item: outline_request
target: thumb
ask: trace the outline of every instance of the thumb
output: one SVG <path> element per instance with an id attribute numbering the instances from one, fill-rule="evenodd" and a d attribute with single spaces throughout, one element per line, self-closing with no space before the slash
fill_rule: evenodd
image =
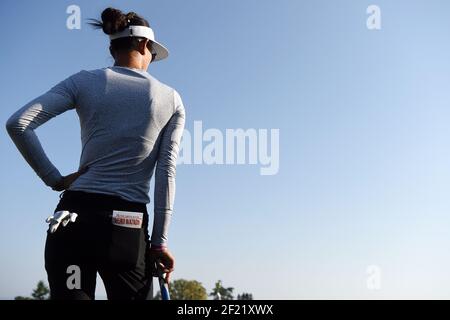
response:
<path id="1" fill-rule="evenodd" d="M 87 172 L 88 168 L 89 167 L 83 167 L 81 168 L 77 171 L 69 175 L 72 178 L 77 178 L 86 172 Z"/>

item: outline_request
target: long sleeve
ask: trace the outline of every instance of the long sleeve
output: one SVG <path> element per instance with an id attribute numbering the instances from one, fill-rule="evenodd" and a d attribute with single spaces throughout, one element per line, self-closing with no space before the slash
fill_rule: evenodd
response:
<path id="1" fill-rule="evenodd" d="M 166 245 L 169 225 L 171 220 L 175 195 L 176 164 L 182 136 L 185 124 L 185 110 L 181 98 L 178 93 L 174 90 L 174 95 L 175 111 L 164 129 L 160 144 L 155 176 L 154 209 L 154 220 L 151 241 L 152 245 Z"/>
<path id="2" fill-rule="evenodd" d="M 62 177 L 59 171 L 51 162 L 46 155 L 36 134 L 35 129 L 46 122 L 50 119 L 68 110 L 75 108 L 76 93 L 75 86 L 71 77 L 62 81 L 45 93 L 31 101 L 17 111 L 7 120 L 6 125 L 7 132 L 22 155 L 31 167 L 47 186 L 51 187 L 55 186 Z"/>

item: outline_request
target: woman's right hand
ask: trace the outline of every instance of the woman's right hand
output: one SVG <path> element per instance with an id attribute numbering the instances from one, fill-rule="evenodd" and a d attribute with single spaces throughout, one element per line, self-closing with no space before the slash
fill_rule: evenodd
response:
<path id="1" fill-rule="evenodd" d="M 66 190 L 78 177 L 85 173 L 88 169 L 88 167 L 84 167 L 82 168 L 76 172 L 73 173 L 66 176 L 63 176 L 57 185 L 52 188 L 54 190 L 59 192 L 60 191 Z"/>
<path id="2" fill-rule="evenodd" d="M 157 268 L 166 274 L 164 279 L 167 284 L 170 282 L 170 274 L 174 271 L 175 259 L 174 257 L 167 248 L 160 248 L 156 249 L 154 248 L 150 248 L 150 263 L 155 264 Z M 157 271 L 158 270 L 154 270 L 154 276 L 158 276 Z"/>

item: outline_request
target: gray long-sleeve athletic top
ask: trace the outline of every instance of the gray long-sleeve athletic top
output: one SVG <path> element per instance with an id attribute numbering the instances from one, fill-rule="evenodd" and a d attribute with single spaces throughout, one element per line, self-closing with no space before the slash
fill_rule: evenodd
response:
<path id="1" fill-rule="evenodd" d="M 110 67 L 88 71 L 82 70 L 62 81 L 45 93 L 30 102 L 15 112 L 6 123 L 7 131 L 24 158 L 47 186 L 54 187 L 62 177 L 58 170 L 47 157 L 34 131 L 38 127 L 50 119 L 70 109 L 76 109 L 80 122 L 82 149 L 79 168 L 88 166 L 87 172 L 82 175 L 67 189 L 114 195 L 130 201 L 145 203 L 150 203 L 149 193 L 150 181 L 156 166 L 154 198 L 154 221 L 151 242 L 155 245 L 165 245 L 174 203 L 175 189 L 176 162 L 185 122 L 185 110 L 180 96 L 177 91 L 159 81 L 145 71 L 126 67 Z"/>

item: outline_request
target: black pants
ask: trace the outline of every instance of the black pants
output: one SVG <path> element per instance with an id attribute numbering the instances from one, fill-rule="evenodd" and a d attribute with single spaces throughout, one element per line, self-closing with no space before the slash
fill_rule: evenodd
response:
<path id="1" fill-rule="evenodd" d="M 152 294 L 152 278 L 148 260 L 149 241 L 148 228 L 148 215 L 146 205 L 142 203 L 133 203 L 115 196 L 77 191 L 65 191 L 54 211 L 67 210 L 78 214 L 76 221 L 64 227 L 60 225 L 54 234 L 47 231 L 45 251 L 45 267 L 47 272 L 50 289 L 51 299 L 95 299 L 96 276 L 98 271 L 104 283 L 108 299 L 118 299 L 137 300 L 150 299 Z M 113 211 L 130 212 L 142 212 L 142 222 L 141 227 L 117 224 L 113 222 Z"/>

